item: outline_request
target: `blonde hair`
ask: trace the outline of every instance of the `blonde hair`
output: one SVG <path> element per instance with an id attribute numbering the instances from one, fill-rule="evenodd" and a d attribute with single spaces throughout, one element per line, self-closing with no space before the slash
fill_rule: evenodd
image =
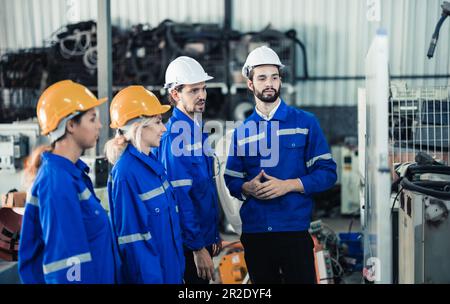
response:
<path id="1" fill-rule="evenodd" d="M 130 142 L 139 152 L 143 152 L 143 148 L 141 145 L 142 131 L 143 127 L 148 125 L 155 120 L 156 116 L 152 116 L 150 117 L 138 118 L 138 121 L 134 120 L 130 122 L 127 126 L 122 129 L 117 129 L 115 137 L 109 140 L 105 145 L 104 151 L 107 159 L 113 165 L 116 163 Z"/>

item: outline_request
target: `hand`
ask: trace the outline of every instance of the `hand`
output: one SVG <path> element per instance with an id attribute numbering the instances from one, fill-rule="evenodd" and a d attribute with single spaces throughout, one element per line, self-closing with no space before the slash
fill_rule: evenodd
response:
<path id="1" fill-rule="evenodd" d="M 197 276 L 203 279 L 213 280 L 215 279 L 214 272 L 214 267 L 212 259 L 209 253 L 206 248 L 204 248 L 200 249 L 202 250 L 194 251 L 194 259 L 197 269 Z"/>
<path id="2" fill-rule="evenodd" d="M 262 171 L 263 177 L 266 181 L 261 184 L 256 192 L 256 196 L 260 199 L 264 200 L 268 200 L 276 198 L 284 195 L 290 192 L 294 191 L 298 191 L 300 184 L 298 180 L 281 180 L 269 175 Z"/>
<path id="3" fill-rule="evenodd" d="M 258 175 L 248 182 L 245 182 L 242 186 L 242 190 L 243 194 L 248 195 L 246 196 L 250 195 L 256 198 L 260 199 L 257 195 L 256 193 L 260 188 L 262 184 L 263 173 L 263 169 Z"/>
<path id="4" fill-rule="evenodd" d="M 212 245 L 213 252 L 212 255 L 213 257 L 218 256 L 222 249 L 222 242 L 220 239 L 220 241 Z"/>

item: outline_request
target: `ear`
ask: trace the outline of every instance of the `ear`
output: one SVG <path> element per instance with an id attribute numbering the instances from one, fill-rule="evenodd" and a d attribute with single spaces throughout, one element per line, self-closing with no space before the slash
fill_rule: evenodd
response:
<path id="1" fill-rule="evenodd" d="M 248 89 L 253 92 L 254 90 L 253 81 L 252 81 L 248 79 L 247 82 Z"/>
<path id="2" fill-rule="evenodd" d="M 73 134 L 74 129 L 76 125 L 76 124 L 71 118 L 66 124 L 66 128 L 67 132 L 71 134 L 72 132 Z"/>
<path id="3" fill-rule="evenodd" d="M 179 92 L 176 90 L 172 90 L 170 94 L 173 99 L 177 102 L 180 100 Z"/>

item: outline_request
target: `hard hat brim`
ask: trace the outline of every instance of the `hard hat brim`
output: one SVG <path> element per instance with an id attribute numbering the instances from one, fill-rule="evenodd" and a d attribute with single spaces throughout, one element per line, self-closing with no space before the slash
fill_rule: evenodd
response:
<path id="1" fill-rule="evenodd" d="M 108 98 L 106 97 L 98 99 L 96 99 L 98 100 L 82 110 L 77 110 L 73 112 L 69 113 L 57 121 L 56 120 L 56 125 L 51 128 L 49 128 L 42 130 L 41 135 L 47 135 L 58 127 L 59 123 L 66 117 L 75 112 L 85 112 L 102 104 L 106 102 Z"/>
<path id="2" fill-rule="evenodd" d="M 167 112 L 171 109 L 171 106 L 169 105 L 162 105 L 159 108 L 147 113 L 141 114 L 141 116 L 152 116 L 159 115 L 163 114 Z M 115 123 L 111 123 L 109 127 L 115 129 L 123 127 L 123 125 L 119 125 Z M 128 121 L 124 124 L 125 126 L 128 122 L 129 121 L 136 118 L 137 117 L 135 117 L 128 119 Z"/>
<path id="3" fill-rule="evenodd" d="M 214 79 L 214 77 L 208 75 L 199 79 L 196 79 L 191 82 L 183 82 L 177 83 L 179 82 L 171 83 L 167 83 L 164 85 L 164 89 L 171 89 L 178 86 L 183 85 L 193 85 L 199 83 L 208 81 Z"/>

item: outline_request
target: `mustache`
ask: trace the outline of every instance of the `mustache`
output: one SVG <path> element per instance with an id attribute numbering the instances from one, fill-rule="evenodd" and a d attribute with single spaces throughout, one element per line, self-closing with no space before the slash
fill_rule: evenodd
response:
<path id="1" fill-rule="evenodd" d="M 206 103 L 206 100 L 204 99 L 197 101 L 196 104 L 202 103 Z"/>

